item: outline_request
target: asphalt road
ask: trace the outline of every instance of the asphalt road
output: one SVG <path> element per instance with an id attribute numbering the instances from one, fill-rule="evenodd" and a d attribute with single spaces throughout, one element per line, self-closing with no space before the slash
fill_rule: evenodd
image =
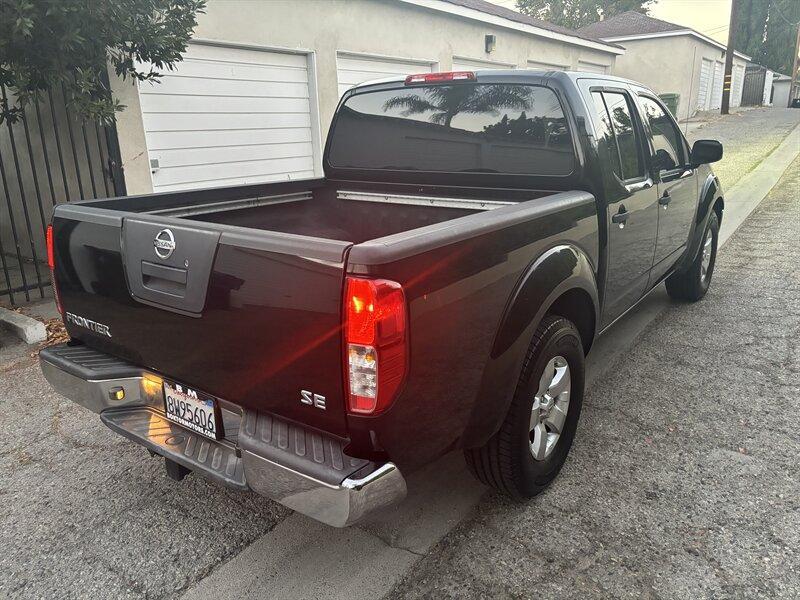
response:
<path id="1" fill-rule="evenodd" d="M 572 453 L 556 484 L 529 504 L 520 505 L 490 493 L 464 521 L 409 571 L 389 596 L 395 598 L 457 597 L 563 598 L 799 598 L 800 589 L 800 351 L 800 162 L 797 158 L 773 192 L 733 236 L 718 260 L 708 296 L 700 304 L 675 304 L 662 314 L 588 391 Z"/>
<path id="2" fill-rule="evenodd" d="M 775 149 L 800 120 L 798 109 L 759 107 L 736 110 L 726 117 L 715 116 L 715 120 L 705 124 L 691 124 L 687 136 L 690 142 L 700 139 L 716 139 L 723 143 L 724 157 L 722 161 L 712 165 L 725 190 L 738 183 L 740 179 L 759 164 L 763 158 Z"/>
<path id="3" fill-rule="evenodd" d="M 556 510 L 536 501 L 526 508 L 512 507 L 489 495 L 472 511 L 486 491 L 468 477 L 458 457 L 451 457 L 412 478 L 410 498 L 382 521 L 344 531 L 325 528 L 256 495 L 230 492 L 192 475 L 179 484 L 164 478 L 162 461 L 149 458 L 145 450 L 111 433 L 95 417 L 56 395 L 44 381 L 28 349 L 0 335 L 0 534 L 0 598 L 85 597 L 121 598 L 222 597 L 222 592 L 271 593 L 274 597 L 303 596 L 309 590 L 325 589 L 331 596 L 375 596 L 386 591 L 423 555 L 427 555 L 411 573 L 430 582 L 429 591 L 507 590 L 485 574 L 494 560 L 504 582 L 516 580 L 516 573 L 502 570 L 511 557 L 501 553 L 503 539 L 479 528 L 483 516 L 496 518 L 495 528 L 511 528 L 518 510 L 528 527 L 515 533 L 528 543 L 549 533 L 534 516 Z M 597 438 L 587 433 L 604 406 L 625 394 L 642 394 L 623 413 L 645 420 L 656 408 L 637 407 L 651 392 L 638 372 L 626 388 L 604 383 L 592 392 L 573 458 L 554 492 L 556 501 L 572 508 L 571 517 L 588 526 L 599 512 L 600 489 L 592 481 L 617 476 L 614 493 L 603 499 L 615 516 L 610 523 L 628 521 L 635 534 L 646 523 L 657 530 L 676 517 L 669 504 L 661 514 L 658 499 L 675 495 L 694 501 L 704 485 L 717 486 L 718 469 L 728 469 L 729 455 L 719 449 L 699 480 L 671 472 L 657 479 L 652 465 L 662 450 L 659 431 L 640 453 L 635 429 L 627 417 Z M 717 169 L 725 185 L 760 163 L 764 149 L 776 146 L 800 111 L 776 111 L 753 118 L 747 113 L 700 128 L 691 137 L 721 137 L 738 127 L 750 139 L 733 144 Z M 734 447 L 744 477 L 754 478 L 753 502 L 774 500 L 762 482 L 774 473 L 760 470 L 755 447 L 740 455 Z M 633 315 L 608 335 L 604 351 L 616 362 L 639 334 Z M 485 547 L 475 546 L 476 555 L 457 568 L 447 561 L 446 548 L 461 548 L 470 535 L 486 537 Z M 722 387 L 747 399 L 736 408 L 745 416 L 758 409 L 749 399 L 763 397 L 738 375 Z M 562 551 L 580 564 L 607 556 L 589 553 L 595 540 L 606 541 L 586 529 L 582 543 Z M 678 345 L 660 358 L 665 374 L 682 365 L 687 350 Z M 640 552 L 629 551 L 625 571 L 608 580 L 623 585 L 627 571 L 648 572 L 649 564 L 635 562 Z M 765 308 L 749 317 L 754 330 L 766 328 L 777 318 Z M 698 416 L 707 405 L 683 402 L 673 407 L 674 421 L 686 413 Z M 723 419 L 705 427 L 727 437 L 740 430 Z M 426 588 L 405 583 L 393 592 L 426 596 Z M 739 523 L 723 530 L 741 542 L 759 543 L 761 538 L 741 538 Z M 734 342 L 710 325 L 701 331 L 712 340 Z M 702 500 L 698 506 L 686 506 L 685 521 L 696 511 L 711 511 Z M 766 436 L 773 424 L 752 418 Z M 650 506 L 650 521 L 642 521 L 636 511 Z M 648 476 L 648 488 L 633 480 L 641 472 Z M 620 571 L 609 552 L 606 571 Z M 465 588 L 452 587 L 451 576 L 471 585 Z M 653 352 L 660 350 L 662 339 L 649 340 Z M 661 563 L 666 563 L 672 546 L 666 545 Z M 469 521 L 446 534 L 466 516 Z M 665 379 L 657 384 L 668 388 L 673 384 Z M 688 462 L 693 455 L 686 449 L 682 455 Z M 711 377 L 700 381 L 707 390 Z M 739 501 L 735 488 L 728 497 Z M 453 551 L 454 561 L 466 556 Z M 556 532 L 567 525 L 553 523 Z M 458 569 L 474 571 L 471 578 Z M 590 471 L 574 471 L 582 464 Z M 699 579 L 695 571 L 686 580 Z M 589 362 L 604 363 L 604 356 Z"/>

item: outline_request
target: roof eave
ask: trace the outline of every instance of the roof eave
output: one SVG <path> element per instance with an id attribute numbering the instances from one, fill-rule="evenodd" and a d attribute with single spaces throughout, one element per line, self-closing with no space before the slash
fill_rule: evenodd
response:
<path id="1" fill-rule="evenodd" d="M 405 3 L 428 9 L 446 13 L 508 29 L 577 46 L 585 47 L 615 55 L 621 55 L 625 53 L 625 49 L 618 46 L 600 41 L 595 42 L 578 37 L 551 31 L 530 25 L 513 21 L 499 16 L 493 15 L 474 9 L 436 0 L 398 0 Z"/>
<path id="2" fill-rule="evenodd" d="M 680 36 L 688 35 L 710 44 L 726 52 L 727 48 L 724 44 L 691 29 L 676 30 L 637 34 L 603 37 L 602 39 L 608 42 L 620 42 Z M 747 61 L 751 61 L 752 57 L 744 54 L 738 51 L 734 50 L 734 55 Z"/>

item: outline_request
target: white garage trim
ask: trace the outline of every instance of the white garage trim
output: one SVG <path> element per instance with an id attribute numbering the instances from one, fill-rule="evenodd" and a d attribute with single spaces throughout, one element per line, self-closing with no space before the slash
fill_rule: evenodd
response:
<path id="1" fill-rule="evenodd" d="M 163 73 L 160 84 L 139 84 L 139 98 L 152 175 L 153 190 L 157 192 L 312 177 L 321 175 L 321 142 L 317 97 L 314 53 L 296 49 L 271 48 L 246 44 L 228 44 L 220 41 L 192 40 L 182 60 L 174 70 Z"/>
<path id="2" fill-rule="evenodd" d="M 452 71 L 458 71 L 463 70 L 467 71 L 471 70 L 490 69 L 512 69 L 517 68 L 515 64 L 511 63 L 492 61 L 484 59 L 476 59 L 463 56 L 456 56 L 454 55 L 452 59 Z"/>
<path id="3" fill-rule="evenodd" d="M 346 51 L 337 51 L 337 77 L 338 93 L 340 97 L 353 86 L 367 81 L 412 74 L 438 71 L 438 61 L 427 59 L 392 56 Z"/>

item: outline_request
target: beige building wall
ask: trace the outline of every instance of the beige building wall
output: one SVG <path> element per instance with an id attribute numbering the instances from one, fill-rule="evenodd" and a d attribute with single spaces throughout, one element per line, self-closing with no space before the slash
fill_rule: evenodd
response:
<path id="1" fill-rule="evenodd" d="M 680 95 L 677 118 L 683 120 L 690 117 L 696 113 L 701 62 L 703 58 L 725 62 L 725 51 L 689 35 L 656 38 L 618 42 L 627 49 L 624 55 L 617 57 L 613 71 L 615 75 L 637 81 L 649 87 L 658 94 L 675 93 Z M 748 62 L 734 55 L 734 65 L 746 65 Z"/>
<path id="2" fill-rule="evenodd" d="M 528 60 L 578 68 L 578 60 L 608 66 L 612 72 L 616 54 L 550 39 L 420 7 L 397 0 L 276 0 L 255 2 L 246 0 L 210 0 L 205 14 L 199 16 L 195 35 L 196 39 L 266 47 L 312 51 L 322 141 L 320 151 L 339 98 L 337 87 L 336 52 L 364 53 L 390 57 L 431 61 L 439 71 L 451 70 L 453 56 L 512 64 L 524 69 Z M 137 93 L 131 84 L 117 81 L 112 87 L 127 109 L 118 116 L 118 128 L 128 194 L 150 193 L 152 188 Z M 484 50 L 485 34 L 495 34 L 496 49 L 488 55 Z"/>

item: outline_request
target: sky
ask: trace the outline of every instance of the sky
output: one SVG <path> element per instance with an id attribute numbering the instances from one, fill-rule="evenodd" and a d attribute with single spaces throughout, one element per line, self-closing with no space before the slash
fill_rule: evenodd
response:
<path id="1" fill-rule="evenodd" d="M 727 43 L 728 25 L 730 14 L 731 0 L 659 0 L 651 6 L 649 13 L 653 17 L 691 28 L 723 43 Z M 488 0 L 494 3 L 508 8 L 516 10 L 516 0 Z"/>

